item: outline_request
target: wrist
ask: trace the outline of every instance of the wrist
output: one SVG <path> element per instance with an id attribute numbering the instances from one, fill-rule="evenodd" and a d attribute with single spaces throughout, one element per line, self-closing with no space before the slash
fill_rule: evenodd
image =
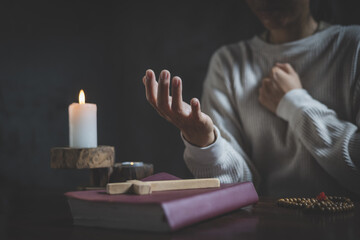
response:
<path id="1" fill-rule="evenodd" d="M 216 132 L 214 128 L 212 128 L 214 129 L 210 132 L 204 135 L 201 135 L 197 133 L 190 133 L 190 134 L 183 131 L 181 131 L 183 136 L 186 141 L 195 146 L 200 147 L 206 147 L 212 144 L 216 141 Z"/>
<path id="2" fill-rule="evenodd" d="M 290 121 L 292 118 L 300 109 L 304 108 L 310 104 L 313 100 L 306 90 L 302 88 L 297 88 L 299 89 L 294 89 L 286 93 L 280 101 L 277 107 L 276 112 L 277 115 L 286 121 Z"/>

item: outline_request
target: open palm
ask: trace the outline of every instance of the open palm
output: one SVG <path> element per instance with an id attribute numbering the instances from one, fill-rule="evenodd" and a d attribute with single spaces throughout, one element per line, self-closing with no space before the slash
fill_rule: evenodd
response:
<path id="1" fill-rule="evenodd" d="M 213 142 L 214 142 L 215 138 L 213 123 L 209 116 L 201 112 L 199 99 L 194 98 L 192 99 L 189 104 L 183 101 L 182 96 L 182 80 L 178 77 L 173 77 L 171 87 L 171 97 L 170 94 L 170 73 L 166 70 L 162 71 L 158 82 L 156 81 L 154 72 L 151 70 L 147 70 L 143 80 L 146 90 L 146 97 L 148 101 L 156 110 L 160 115 L 180 129 L 186 140 L 195 145 L 201 147 L 207 146 Z"/>

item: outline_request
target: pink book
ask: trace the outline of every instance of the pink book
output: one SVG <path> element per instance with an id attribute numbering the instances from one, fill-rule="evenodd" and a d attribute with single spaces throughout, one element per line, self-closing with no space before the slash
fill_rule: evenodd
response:
<path id="1" fill-rule="evenodd" d="M 75 225 L 102 227 L 111 228 L 165 232 L 174 231 L 195 223 L 215 217 L 249 205 L 256 203 L 259 199 L 252 182 L 244 182 L 233 184 L 224 184 L 217 188 L 199 189 L 179 190 L 158 192 L 154 192 L 149 195 L 135 195 L 129 194 L 109 195 L 103 190 L 80 191 L 64 193 L 68 199 Z M 144 181 L 171 180 L 180 179 L 172 175 L 165 173 L 159 173 L 141 180 Z"/>

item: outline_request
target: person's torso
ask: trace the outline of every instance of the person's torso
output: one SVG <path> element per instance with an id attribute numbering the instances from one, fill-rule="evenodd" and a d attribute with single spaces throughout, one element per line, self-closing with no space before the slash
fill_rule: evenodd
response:
<path id="1" fill-rule="evenodd" d="M 229 63 L 223 65 L 231 68 L 228 73 L 233 85 L 237 111 L 245 132 L 247 144 L 245 150 L 262 177 L 262 184 L 261 188 L 264 194 L 278 195 L 285 190 L 288 194 L 291 187 L 307 188 L 307 194 L 319 191 L 339 192 L 340 188 L 334 179 L 325 172 L 306 149 L 299 139 L 290 128 L 288 123 L 266 109 L 258 101 L 259 89 L 263 77 L 267 76 L 271 69 L 277 62 L 290 63 L 300 77 L 303 88 L 314 98 L 336 112 L 339 119 L 350 122 L 354 122 L 354 115 L 352 101 L 352 84 L 354 84 L 353 59 L 355 48 L 351 46 L 347 46 L 340 26 L 333 26 L 317 34 L 328 34 L 319 41 L 315 35 L 305 39 L 289 44 L 284 48 L 268 44 L 256 37 L 249 41 L 245 41 L 226 47 Z M 294 194 L 303 192 L 303 190 L 294 189 Z"/>

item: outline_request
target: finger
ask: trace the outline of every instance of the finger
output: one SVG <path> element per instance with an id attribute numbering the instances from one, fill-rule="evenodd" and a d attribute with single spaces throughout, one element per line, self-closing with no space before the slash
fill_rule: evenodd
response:
<path id="1" fill-rule="evenodd" d="M 265 77 L 264 79 L 263 77 L 262 84 L 263 85 L 268 83 L 272 80 L 268 77 Z"/>
<path id="2" fill-rule="evenodd" d="M 261 94 L 260 92 L 258 99 L 259 102 L 263 105 L 265 105 L 266 102 L 264 94 Z"/>
<path id="3" fill-rule="evenodd" d="M 269 78 L 264 78 L 262 81 L 262 88 L 267 89 L 265 88 L 269 88 L 267 87 L 271 84 L 272 80 Z"/>
<path id="4" fill-rule="evenodd" d="M 146 74 L 142 79 L 143 84 L 145 85 L 146 83 Z"/>
<path id="5" fill-rule="evenodd" d="M 172 81 L 172 102 L 171 107 L 172 111 L 179 113 L 183 112 L 182 111 L 182 101 L 183 103 L 182 96 L 182 83 L 180 78 L 178 77 L 174 77 Z"/>
<path id="6" fill-rule="evenodd" d="M 281 92 L 280 89 L 280 87 L 276 81 L 274 80 L 275 81 L 271 81 L 271 89 L 272 93 L 277 93 Z"/>
<path id="7" fill-rule="evenodd" d="M 289 77 L 289 76 L 285 71 L 278 67 L 274 67 L 272 70 L 272 78 L 276 83 L 282 85 L 280 84 L 286 83 L 286 79 L 290 78 Z"/>
<path id="8" fill-rule="evenodd" d="M 277 95 L 280 91 L 280 89 L 276 81 L 271 79 L 268 79 L 264 80 L 264 85 L 262 87 L 262 91 L 259 93 L 261 94 L 265 96 L 265 97 Z"/>
<path id="9" fill-rule="evenodd" d="M 157 106 L 160 111 L 164 113 L 166 113 L 170 111 L 169 96 L 169 90 L 170 78 L 170 74 L 167 70 L 163 70 L 160 74 L 159 83 L 158 83 L 157 102 Z"/>
<path id="10" fill-rule="evenodd" d="M 266 79 L 265 81 L 264 79 L 264 84 L 263 86 L 265 95 L 267 93 L 273 92 L 272 91 L 272 81 L 270 79 Z"/>
<path id="11" fill-rule="evenodd" d="M 263 96 L 261 95 L 264 95 L 264 88 L 262 85 L 259 89 L 259 98 Z"/>
<path id="12" fill-rule="evenodd" d="M 263 79 L 261 83 L 261 86 L 259 90 L 262 90 L 262 92 L 269 91 L 269 88 L 272 84 L 273 80 L 270 78 L 267 77 L 263 78 Z"/>
<path id="13" fill-rule="evenodd" d="M 259 90 L 259 95 L 258 99 L 261 104 L 264 105 L 266 104 L 268 97 L 268 93 L 264 86 L 262 86 Z"/>
<path id="14" fill-rule="evenodd" d="M 193 98 L 190 103 L 192 111 L 192 116 L 196 119 L 200 119 L 201 115 L 200 103 L 198 99 L 197 98 Z"/>
<path id="15" fill-rule="evenodd" d="M 146 96 L 147 99 L 152 106 L 156 107 L 157 97 L 157 92 L 158 84 L 155 79 L 155 75 L 153 71 L 151 70 L 147 70 L 146 73 L 145 78 Z"/>
<path id="16" fill-rule="evenodd" d="M 265 94 L 265 91 L 267 91 L 266 87 L 267 89 L 266 85 L 268 85 L 268 83 L 270 80 L 269 78 L 265 78 L 263 79 L 262 80 L 261 85 L 259 89 L 259 96 Z"/>
<path id="17" fill-rule="evenodd" d="M 279 68 L 286 72 L 286 73 L 290 73 L 288 68 L 285 63 L 276 63 L 274 67 L 275 68 Z"/>
<path id="18" fill-rule="evenodd" d="M 289 74 L 296 73 L 296 72 L 293 68 L 289 63 L 277 63 L 276 66 L 277 66 L 287 73 Z"/>

